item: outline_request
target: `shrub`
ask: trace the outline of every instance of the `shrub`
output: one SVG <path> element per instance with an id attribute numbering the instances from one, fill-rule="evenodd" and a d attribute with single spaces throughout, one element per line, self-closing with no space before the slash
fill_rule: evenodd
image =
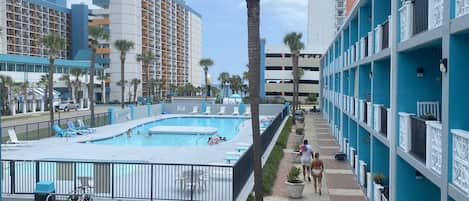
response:
<path id="1" fill-rule="evenodd" d="M 304 135 L 304 128 L 297 128 L 296 130 L 296 134 L 299 135 Z"/>
<path id="2" fill-rule="evenodd" d="M 377 174 L 373 175 L 373 181 L 378 184 L 383 185 L 384 185 L 385 179 L 385 177 L 383 173 L 378 173 L 380 172 L 376 173 Z"/>
<path id="3" fill-rule="evenodd" d="M 299 178 L 298 178 L 300 174 L 301 170 L 298 168 L 294 166 L 290 169 L 290 170 L 287 176 L 287 181 L 291 183 L 301 183 L 301 179 L 300 181 Z"/>

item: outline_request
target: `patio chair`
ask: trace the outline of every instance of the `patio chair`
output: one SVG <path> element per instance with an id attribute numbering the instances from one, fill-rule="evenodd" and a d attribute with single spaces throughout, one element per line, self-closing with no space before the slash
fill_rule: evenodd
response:
<path id="1" fill-rule="evenodd" d="M 234 107 L 232 115 L 239 115 L 239 107 Z"/>
<path id="2" fill-rule="evenodd" d="M 239 160 L 240 158 L 240 156 L 239 156 L 230 155 L 226 156 L 224 160 L 229 164 L 231 164 L 231 162 L 235 162 Z"/>
<path id="3" fill-rule="evenodd" d="M 250 107 L 246 107 L 246 109 L 244 113 L 245 116 L 250 116 L 251 114 L 251 108 Z"/>
<path id="4" fill-rule="evenodd" d="M 193 111 L 189 114 L 197 114 L 198 112 L 198 106 L 193 106 Z"/>
<path id="5" fill-rule="evenodd" d="M 29 144 L 34 141 L 26 141 L 18 140 L 16 133 L 14 129 L 8 129 L 8 134 L 10 139 L 6 142 L 9 144 L 25 144 L 23 145 Z"/>
<path id="6" fill-rule="evenodd" d="M 220 108 L 220 112 L 219 110 L 218 115 L 224 115 L 225 113 L 226 107 L 225 106 L 221 106 Z"/>
<path id="7" fill-rule="evenodd" d="M 78 119 L 77 122 L 78 126 L 77 129 L 89 130 L 89 131 L 93 133 L 96 132 L 96 128 L 92 128 L 86 125 L 85 124 L 83 121 L 84 120 Z"/>
<path id="8" fill-rule="evenodd" d="M 67 130 L 62 129 L 58 124 L 54 124 L 52 127 L 52 129 L 56 132 L 56 136 L 61 137 L 66 137 L 79 134 L 79 133 Z"/>
<path id="9" fill-rule="evenodd" d="M 76 127 L 75 126 L 72 120 L 71 122 L 70 119 L 67 123 L 67 129 L 70 131 L 77 132 L 75 133 L 82 134 L 88 134 L 92 132 L 86 129 L 79 129 Z"/>
<path id="10" fill-rule="evenodd" d="M 208 106 L 206 107 L 206 111 L 203 113 L 207 115 L 211 114 L 211 108 L 212 107 Z"/>

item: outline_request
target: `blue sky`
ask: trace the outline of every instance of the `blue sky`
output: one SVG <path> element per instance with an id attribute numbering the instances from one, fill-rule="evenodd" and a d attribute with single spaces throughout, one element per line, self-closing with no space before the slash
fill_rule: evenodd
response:
<path id="1" fill-rule="evenodd" d="M 244 66 L 248 63 L 247 48 L 247 18 L 245 0 L 186 0 L 187 4 L 202 15 L 203 31 L 203 40 L 202 45 L 204 58 L 209 57 L 214 61 L 214 65 L 210 70 L 210 74 L 216 79 L 221 72 L 228 72 L 231 74 L 240 74 L 248 69 Z M 261 37 L 266 39 L 268 44 L 282 44 L 283 36 L 289 32 L 302 32 L 304 36 L 303 40 L 306 41 L 307 5 L 307 0 L 261 0 Z M 85 3 L 90 4 L 91 0 L 69 0 L 69 3 Z"/>

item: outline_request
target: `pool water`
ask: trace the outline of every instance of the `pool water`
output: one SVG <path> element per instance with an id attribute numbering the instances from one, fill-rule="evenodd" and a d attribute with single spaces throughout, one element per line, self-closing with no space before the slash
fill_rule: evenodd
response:
<path id="1" fill-rule="evenodd" d="M 132 134 L 129 138 L 126 133 L 121 134 L 107 139 L 92 141 L 91 143 L 96 144 L 119 145 L 150 146 L 208 146 L 208 138 L 213 135 L 193 134 L 155 134 L 149 135 L 149 129 L 158 126 L 185 126 L 208 127 L 213 127 L 218 129 L 217 134 L 220 136 L 226 137 L 227 141 L 231 140 L 238 135 L 240 124 L 248 119 L 244 118 L 196 117 L 179 117 L 175 118 L 170 118 L 156 121 L 144 124 L 132 129 Z"/>

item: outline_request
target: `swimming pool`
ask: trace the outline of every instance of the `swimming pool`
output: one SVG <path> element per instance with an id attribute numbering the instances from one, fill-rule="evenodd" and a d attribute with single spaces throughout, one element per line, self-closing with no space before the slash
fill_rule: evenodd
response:
<path id="1" fill-rule="evenodd" d="M 147 123 L 133 128 L 131 137 L 128 137 L 127 134 L 122 133 L 111 138 L 96 140 L 89 142 L 94 144 L 117 145 L 151 146 L 179 146 L 183 145 L 188 146 L 208 146 L 208 138 L 212 135 L 207 135 L 194 133 L 180 134 L 161 133 L 149 135 L 149 129 L 158 126 L 182 126 L 186 127 L 190 126 L 199 127 L 213 127 L 218 129 L 217 134 L 224 137 L 229 141 L 238 135 L 240 124 L 249 119 L 240 117 L 239 118 L 225 117 L 174 117 Z"/>

